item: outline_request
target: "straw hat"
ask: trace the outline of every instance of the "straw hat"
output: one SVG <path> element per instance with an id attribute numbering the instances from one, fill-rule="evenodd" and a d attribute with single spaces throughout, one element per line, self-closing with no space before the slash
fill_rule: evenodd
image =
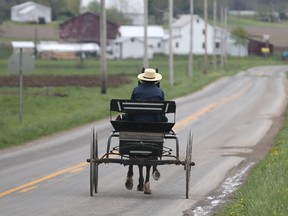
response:
<path id="1" fill-rule="evenodd" d="M 137 76 L 139 80 L 146 81 L 152 81 L 150 82 L 160 81 L 162 79 L 162 75 L 158 73 L 156 73 L 156 70 L 151 68 L 146 68 L 148 69 L 145 69 L 144 73 L 141 73 Z"/>

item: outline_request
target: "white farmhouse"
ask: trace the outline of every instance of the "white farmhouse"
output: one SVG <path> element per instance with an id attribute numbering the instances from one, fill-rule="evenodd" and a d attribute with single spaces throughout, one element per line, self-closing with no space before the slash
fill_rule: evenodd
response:
<path id="1" fill-rule="evenodd" d="M 207 51 L 208 55 L 213 54 L 215 48 L 215 54 L 221 54 L 221 48 L 226 49 L 227 54 L 232 55 L 238 55 L 239 48 L 241 51 L 241 55 L 247 55 L 247 46 L 239 44 L 236 44 L 236 40 L 232 37 L 230 33 L 216 26 L 216 31 L 214 31 L 214 26 L 207 24 Z M 189 54 L 190 48 L 190 25 L 191 15 L 182 15 L 172 24 L 173 44 L 173 53 L 180 55 L 185 55 Z M 194 15 L 193 20 L 193 54 L 200 55 L 205 54 L 205 21 L 197 15 Z M 164 45 L 164 53 L 167 54 L 169 53 L 169 42 L 167 38 Z M 226 46 L 223 42 L 221 45 L 222 38 L 226 39 Z M 213 39 L 215 34 L 215 40 Z"/>
<path id="2" fill-rule="evenodd" d="M 51 16 L 52 18 L 51 12 L 51 8 L 34 2 L 30 1 L 28 2 L 11 7 L 11 20 L 14 21 L 20 22 L 39 23 L 43 23 L 41 24 L 50 23 L 51 21 Z"/>

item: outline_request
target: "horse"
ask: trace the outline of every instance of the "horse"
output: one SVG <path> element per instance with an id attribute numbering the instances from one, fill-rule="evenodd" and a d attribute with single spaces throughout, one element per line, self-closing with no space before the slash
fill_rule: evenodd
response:
<path id="1" fill-rule="evenodd" d="M 145 165 L 146 169 L 146 174 L 145 181 L 144 183 L 143 169 L 144 165 L 138 165 L 139 171 L 139 182 L 137 186 L 137 190 L 140 191 L 144 191 L 144 194 L 151 194 L 152 192 L 150 188 L 150 181 L 149 183 L 150 177 L 150 173 L 151 167 L 152 165 Z M 133 186 L 133 165 L 129 165 L 125 186 L 127 190 L 132 190 Z M 158 180 L 160 179 L 160 173 L 158 170 L 156 165 L 153 165 L 153 170 L 152 173 L 153 179 L 157 181 Z"/>

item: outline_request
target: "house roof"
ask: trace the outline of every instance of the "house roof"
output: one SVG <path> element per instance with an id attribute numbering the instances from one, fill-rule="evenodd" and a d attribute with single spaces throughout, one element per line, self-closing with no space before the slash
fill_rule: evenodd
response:
<path id="1" fill-rule="evenodd" d="M 37 47 L 38 51 L 46 51 L 71 52 L 76 52 L 87 51 L 87 52 L 99 51 L 100 48 L 98 44 L 94 43 L 66 43 L 48 42 L 41 42 Z"/>
<path id="2" fill-rule="evenodd" d="M 189 24 L 190 22 L 191 17 L 190 14 L 187 14 L 179 16 L 179 18 L 175 21 L 173 22 L 172 26 L 175 27 L 182 27 Z M 194 15 L 193 19 L 200 18 L 198 15 Z"/>
<path id="3" fill-rule="evenodd" d="M 135 38 L 134 37 L 121 37 L 119 38 L 118 38 L 114 40 L 113 39 L 113 43 L 123 43 L 129 40 L 131 40 L 131 38 L 133 38 L 136 40 L 137 40 L 142 43 L 143 43 L 143 40 L 140 39 L 136 37 Z"/>
<path id="4" fill-rule="evenodd" d="M 34 42 L 28 41 L 11 41 L 12 47 L 15 48 L 34 48 Z"/>
<path id="5" fill-rule="evenodd" d="M 119 30 L 121 37 L 144 37 L 144 27 L 142 26 L 120 26 Z M 162 26 L 154 26 L 150 25 L 152 26 L 147 26 L 147 36 L 150 37 L 159 37 L 164 38 L 165 34 L 164 30 Z"/>
<path id="6" fill-rule="evenodd" d="M 51 10 L 51 8 L 47 6 L 37 3 L 36 3 L 32 1 L 28 1 L 28 2 L 23 3 L 12 7 L 13 10 L 17 10 L 21 13 L 25 13 L 30 11 L 34 9 L 36 7 L 40 8 L 42 10 L 47 10 L 47 9 Z"/>

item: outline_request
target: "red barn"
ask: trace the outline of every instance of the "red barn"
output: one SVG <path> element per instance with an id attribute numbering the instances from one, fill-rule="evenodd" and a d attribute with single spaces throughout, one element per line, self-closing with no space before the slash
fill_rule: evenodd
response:
<path id="1" fill-rule="evenodd" d="M 269 47 L 270 53 L 268 54 L 273 55 L 274 46 L 270 43 L 268 43 L 268 46 L 267 45 L 265 42 L 260 41 L 253 39 L 249 39 L 248 48 L 248 54 L 251 55 L 263 55 L 263 53 L 261 51 L 262 48 L 266 47 Z"/>
<path id="2" fill-rule="evenodd" d="M 63 40 L 70 42 L 95 42 L 99 44 L 100 44 L 100 16 L 96 14 L 90 12 L 86 12 L 76 17 L 70 19 L 59 25 L 59 29 L 60 37 Z M 109 21 L 107 21 L 107 40 L 111 40 L 115 39 L 117 34 L 118 34 L 118 29 L 120 27 L 116 24 Z"/>

